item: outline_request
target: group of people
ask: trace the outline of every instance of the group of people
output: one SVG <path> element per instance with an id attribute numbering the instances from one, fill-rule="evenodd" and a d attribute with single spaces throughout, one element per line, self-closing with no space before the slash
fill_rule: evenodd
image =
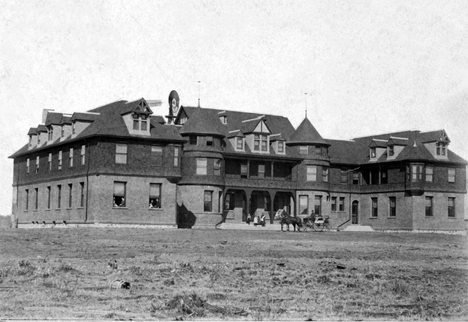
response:
<path id="1" fill-rule="evenodd" d="M 258 225 L 265 226 L 266 220 L 265 222 L 266 217 L 265 213 L 263 213 L 259 216 L 253 216 L 253 219 L 252 218 L 251 219 L 252 215 L 249 214 L 246 221 L 247 223 L 248 225 L 249 223 L 249 226 L 252 221 L 255 226 Z"/>

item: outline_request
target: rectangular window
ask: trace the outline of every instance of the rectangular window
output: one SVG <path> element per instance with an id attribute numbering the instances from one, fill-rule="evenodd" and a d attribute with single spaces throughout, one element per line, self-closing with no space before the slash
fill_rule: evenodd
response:
<path id="1" fill-rule="evenodd" d="M 161 184 L 154 183 L 150 183 L 149 202 L 149 207 L 150 209 L 161 208 Z"/>
<path id="2" fill-rule="evenodd" d="M 214 175 L 219 176 L 221 175 L 221 160 L 219 159 L 215 159 L 214 162 Z"/>
<path id="3" fill-rule="evenodd" d="M 307 181 L 316 181 L 317 177 L 317 166 L 307 166 Z"/>
<path id="4" fill-rule="evenodd" d="M 360 183 L 360 176 L 359 172 L 353 172 L 352 177 L 352 184 L 355 185 L 359 185 Z"/>
<path id="5" fill-rule="evenodd" d="M 151 149 L 151 165 L 154 166 L 162 166 L 163 160 L 163 147 L 161 146 L 152 146 Z"/>
<path id="6" fill-rule="evenodd" d="M 376 158 L 376 148 L 371 148 L 370 151 L 370 157 L 372 158 Z"/>
<path id="7" fill-rule="evenodd" d="M 321 155 L 322 153 L 322 148 L 319 146 L 315 146 L 315 154 L 317 155 Z"/>
<path id="8" fill-rule="evenodd" d="M 63 125 L 61 128 L 61 137 L 64 137 L 65 132 L 64 127 Z"/>
<path id="9" fill-rule="evenodd" d="M 50 172 L 52 169 L 52 153 L 49 153 L 48 156 L 48 168 Z"/>
<path id="10" fill-rule="evenodd" d="M 72 208 L 72 199 L 73 193 L 72 195 L 73 188 L 72 190 L 73 185 L 72 184 L 68 184 L 68 208 Z"/>
<path id="11" fill-rule="evenodd" d="M 387 169 L 381 169 L 381 184 L 387 184 L 388 182 L 388 174 Z"/>
<path id="12" fill-rule="evenodd" d="M 268 151 L 268 137 L 265 135 L 261 135 L 261 151 Z"/>
<path id="13" fill-rule="evenodd" d="M 207 158 L 197 158 L 196 161 L 196 174 L 199 175 L 207 175 Z"/>
<path id="14" fill-rule="evenodd" d="M 259 165 L 258 166 L 258 177 L 260 178 L 264 178 L 265 176 L 265 165 L 261 164 Z"/>
<path id="15" fill-rule="evenodd" d="M 37 210 L 39 205 L 38 203 L 39 197 L 39 192 L 38 188 L 35 188 L 35 197 L 34 195 L 35 200 L 34 209 Z"/>
<path id="16" fill-rule="evenodd" d="M 57 185 L 57 209 L 60 209 L 61 207 L 61 185 Z"/>
<path id="17" fill-rule="evenodd" d="M 256 135 L 258 134 L 254 135 L 254 151 L 259 151 L 260 149 L 260 135 Z"/>
<path id="18" fill-rule="evenodd" d="M 422 181 L 422 165 L 411 165 L 411 182 L 417 182 Z"/>
<path id="19" fill-rule="evenodd" d="M 284 142 L 277 142 L 278 146 L 278 153 L 284 153 Z"/>
<path id="20" fill-rule="evenodd" d="M 47 186 L 47 209 L 50 209 L 51 205 L 51 186 Z"/>
<path id="21" fill-rule="evenodd" d="M 236 140 L 236 149 L 239 150 L 244 150 L 244 142 L 243 138 L 237 137 Z"/>
<path id="22" fill-rule="evenodd" d="M 241 178 L 247 178 L 248 169 L 248 165 L 246 163 L 242 163 L 241 166 Z"/>
<path id="23" fill-rule="evenodd" d="M 193 135 L 190 135 L 189 140 L 189 144 L 192 145 L 197 145 L 197 136 Z"/>
<path id="24" fill-rule="evenodd" d="M 337 197 L 332 197 L 331 200 L 331 210 L 332 212 L 336 212 L 337 208 Z"/>
<path id="25" fill-rule="evenodd" d="M 341 184 L 347 184 L 348 182 L 348 172 L 345 170 L 341 170 L 340 179 Z"/>
<path id="26" fill-rule="evenodd" d="M 375 218 L 378 217 L 378 198 L 371 198 L 372 204 L 372 210 L 371 217 Z"/>
<path id="27" fill-rule="evenodd" d="M 147 120 L 141 120 L 141 130 L 143 131 L 147 131 Z"/>
<path id="28" fill-rule="evenodd" d="M 211 136 L 207 136 L 206 139 L 206 145 L 209 146 L 213 146 L 213 137 Z"/>
<path id="29" fill-rule="evenodd" d="M 425 197 L 425 213 L 426 217 L 432 217 L 433 215 L 433 197 Z"/>
<path id="30" fill-rule="evenodd" d="M 212 212 L 212 197 L 213 191 L 204 191 L 204 212 Z"/>
<path id="31" fill-rule="evenodd" d="M 389 216 L 392 217 L 396 217 L 396 197 L 389 197 Z"/>
<path id="32" fill-rule="evenodd" d="M 81 208 L 84 207 L 85 193 L 84 186 L 84 182 L 80 182 L 80 206 Z"/>
<path id="33" fill-rule="evenodd" d="M 180 148 L 178 147 L 174 147 L 174 167 L 179 167 L 180 161 Z"/>
<path id="34" fill-rule="evenodd" d="M 85 154 L 86 150 L 85 145 L 82 145 L 81 148 L 81 164 L 84 165 L 85 163 Z"/>
<path id="35" fill-rule="evenodd" d="M 40 157 L 38 155 L 36 158 L 35 171 L 35 173 L 38 174 L 39 170 L 40 161 Z"/>
<path id="36" fill-rule="evenodd" d="M 304 154 L 307 155 L 308 153 L 308 146 L 299 146 L 299 152 L 300 154 Z"/>
<path id="37" fill-rule="evenodd" d="M 304 215 L 308 215 L 308 196 L 306 195 L 302 195 L 300 196 L 299 197 L 299 214 Z"/>
<path id="38" fill-rule="evenodd" d="M 25 209 L 26 211 L 29 210 L 29 189 L 25 189 Z"/>
<path id="39" fill-rule="evenodd" d="M 75 134 L 76 132 L 76 124 L 74 121 L 72 124 L 72 134 Z"/>
<path id="40" fill-rule="evenodd" d="M 134 119 L 133 122 L 133 130 L 139 130 L 139 119 Z"/>
<path id="41" fill-rule="evenodd" d="M 126 164 L 127 162 L 127 145 L 125 144 L 116 144 L 115 161 L 116 164 Z"/>
<path id="42" fill-rule="evenodd" d="M 329 168 L 327 167 L 322 167 L 322 178 L 323 182 L 328 182 L 329 180 Z"/>
<path id="43" fill-rule="evenodd" d="M 221 191 L 219 191 L 218 200 L 218 212 L 221 213 L 222 211 L 223 198 L 223 192 Z"/>
<path id="44" fill-rule="evenodd" d="M 31 159 L 27 158 L 26 163 L 26 173 L 29 174 L 30 170 L 30 160 Z"/>
<path id="45" fill-rule="evenodd" d="M 59 151 L 58 158 L 58 170 L 61 170 L 62 168 L 62 151 Z"/>
<path id="46" fill-rule="evenodd" d="M 344 208 L 345 204 L 345 197 L 340 197 L 339 200 L 339 211 L 342 212 L 343 212 L 345 207 Z"/>
<path id="47" fill-rule="evenodd" d="M 394 147 L 393 145 L 388 147 L 388 152 L 389 156 L 393 156 L 394 154 Z"/>
<path id="48" fill-rule="evenodd" d="M 455 198 L 453 197 L 448 197 L 448 217 L 455 217 Z"/>
<path id="49" fill-rule="evenodd" d="M 322 196 L 315 196 L 315 203 L 314 208 L 316 216 L 317 214 L 321 214 L 322 202 Z"/>
<path id="50" fill-rule="evenodd" d="M 113 207 L 126 207 L 126 182 L 122 182 L 114 181 L 113 205 Z"/>
<path id="51" fill-rule="evenodd" d="M 455 181 L 455 169 L 451 168 L 453 169 L 448 169 L 448 182 L 450 183 L 454 183 Z"/>
<path id="52" fill-rule="evenodd" d="M 70 148 L 69 155 L 69 167 L 73 167 L 73 159 L 74 149 L 72 148 Z"/>
<path id="53" fill-rule="evenodd" d="M 433 182 L 433 167 L 431 166 L 426 166 L 425 177 L 426 182 Z"/>

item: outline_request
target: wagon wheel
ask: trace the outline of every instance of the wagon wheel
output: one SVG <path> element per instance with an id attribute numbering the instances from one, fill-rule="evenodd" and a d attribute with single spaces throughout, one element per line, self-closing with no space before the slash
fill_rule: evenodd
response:
<path id="1" fill-rule="evenodd" d="M 322 231 L 324 227 L 324 224 L 322 223 L 314 223 L 313 227 L 315 231 Z"/>

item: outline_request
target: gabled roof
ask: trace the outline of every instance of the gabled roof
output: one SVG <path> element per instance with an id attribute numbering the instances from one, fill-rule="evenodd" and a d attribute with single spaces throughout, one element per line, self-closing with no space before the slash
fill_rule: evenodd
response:
<path id="1" fill-rule="evenodd" d="M 99 114 L 97 113 L 90 113 L 78 112 L 74 112 L 71 118 L 72 123 L 74 121 L 83 121 L 92 122 L 99 117 Z"/>
<path id="2" fill-rule="evenodd" d="M 39 126 L 38 124 L 37 131 L 38 133 L 43 132 L 48 132 L 47 127 L 44 125 L 40 124 Z"/>
<path id="3" fill-rule="evenodd" d="M 237 130 L 233 130 L 235 131 L 230 131 L 227 136 L 228 138 L 237 137 L 245 137 L 245 135 L 241 132 L 243 131 Z"/>
<path id="4" fill-rule="evenodd" d="M 125 107 L 121 113 L 121 115 L 124 115 L 130 113 L 136 113 L 149 115 L 153 113 L 148 104 L 143 97 L 140 99 L 131 102 L 127 102 Z"/>
<path id="5" fill-rule="evenodd" d="M 246 134 L 248 134 L 254 132 L 258 125 L 262 122 L 266 125 L 267 129 L 271 132 L 266 121 L 266 119 L 265 115 L 262 115 L 253 119 L 245 120 L 242 121 L 241 131 Z"/>
<path id="6" fill-rule="evenodd" d="M 294 133 L 292 135 L 286 144 L 317 144 L 328 145 L 328 143 L 322 138 L 318 132 L 311 123 L 306 116 Z"/>
<path id="7" fill-rule="evenodd" d="M 47 116 L 45 122 L 45 126 L 54 125 L 60 125 L 60 123 L 62 119 L 63 113 L 61 113 L 49 111 L 47 114 Z"/>
<path id="8" fill-rule="evenodd" d="M 393 137 L 391 136 L 388 141 L 387 145 L 390 146 L 394 145 L 405 146 L 408 144 L 408 139 L 406 138 L 399 138 Z"/>
<path id="9" fill-rule="evenodd" d="M 438 130 L 436 131 L 424 132 L 420 133 L 420 138 L 421 142 L 425 143 L 432 142 L 439 142 L 437 141 L 446 142 L 450 142 L 450 140 L 444 130 Z"/>
<path id="10" fill-rule="evenodd" d="M 28 135 L 35 135 L 39 134 L 37 132 L 37 128 L 35 128 L 31 127 L 28 132 Z"/>
<path id="11" fill-rule="evenodd" d="M 71 120 L 71 116 L 69 116 L 63 115 L 61 119 L 60 124 L 72 124 Z"/>
<path id="12" fill-rule="evenodd" d="M 279 141 L 286 141 L 286 140 L 281 134 L 281 133 L 277 134 L 270 135 L 270 142 Z"/>
<path id="13" fill-rule="evenodd" d="M 373 139 L 370 144 L 369 147 L 388 148 L 387 147 L 387 141 L 385 140 L 379 140 Z"/>

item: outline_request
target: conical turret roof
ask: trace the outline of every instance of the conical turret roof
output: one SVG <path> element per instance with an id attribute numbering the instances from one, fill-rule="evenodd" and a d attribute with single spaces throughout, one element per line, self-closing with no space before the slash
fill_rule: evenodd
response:
<path id="1" fill-rule="evenodd" d="M 226 136 L 222 133 L 226 130 L 223 127 L 223 126 L 218 117 L 209 111 L 202 108 L 198 108 L 190 117 L 184 125 L 180 132 L 182 134 L 198 134 L 209 135 Z"/>
<path id="2" fill-rule="evenodd" d="M 307 117 L 306 117 L 295 131 L 291 136 L 287 143 L 288 144 L 314 144 L 329 145 L 321 136 L 311 123 Z"/>

